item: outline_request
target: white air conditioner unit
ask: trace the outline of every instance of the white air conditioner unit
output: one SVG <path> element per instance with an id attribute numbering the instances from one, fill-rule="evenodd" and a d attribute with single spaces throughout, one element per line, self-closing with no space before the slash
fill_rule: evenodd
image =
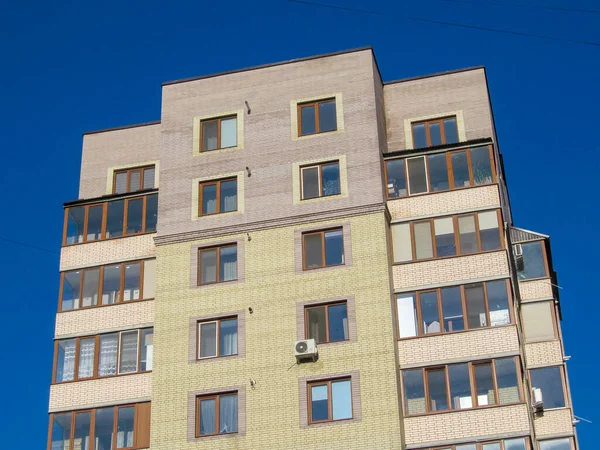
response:
<path id="1" fill-rule="evenodd" d="M 514 255 L 517 256 L 521 256 L 523 255 L 522 246 L 521 244 L 515 244 L 514 247 Z"/>
<path id="2" fill-rule="evenodd" d="M 540 388 L 532 388 L 532 406 L 533 410 L 535 413 L 539 413 L 543 412 L 544 409 L 544 405 L 542 392 Z"/>
<path id="3" fill-rule="evenodd" d="M 299 363 L 303 361 L 310 360 L 314 363 L 318 358 L 318 351 L 316 343 L 314 339 L 308 339 L 295 342 L 295 354 L 297 362 Z"/>

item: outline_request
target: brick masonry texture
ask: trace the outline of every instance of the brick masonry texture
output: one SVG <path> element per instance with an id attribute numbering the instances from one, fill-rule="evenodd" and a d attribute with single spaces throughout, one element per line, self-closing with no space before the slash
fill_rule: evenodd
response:
<path id="1" fill-rule="evenodd" d="M 528 281 L 519 281 L 519 288 L 521 299 L 522 301 L 540 299 L 553 298 L 553 295 L 551 281 L 548 277 L 544 279 Z"/>
<path id="2" fill-rule="evenodd" d="M 553 341 L 540 342 L 528 344 L 525 345 L 525 350 L 527 366 L 530 367 L 555 363 L 558 365 L 563 363 L 563 354 L 560 342 L 559 340 L 551 340 Z"/>
<path id="3" fill-rule="evenodd" d="M 546 436 L 565 434 L 571 434 L 574 432 L 572 422 L 573 418 L 570 409 L 562 408 L 563 409 L 548 410 L 544 412 L 543 416 L 536 418 L 534 422 L 535 424 L 536 432 L 539 438 Z"/>

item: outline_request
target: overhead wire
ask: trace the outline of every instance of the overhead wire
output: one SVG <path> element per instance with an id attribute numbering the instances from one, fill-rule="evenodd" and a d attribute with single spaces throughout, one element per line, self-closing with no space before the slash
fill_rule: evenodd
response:
<path id="1" fill-rule="evenodd" d="M 464 3 L 482 5 L 487 5 L 519 8 L 544 10 L 562 12 L 574 12 L 579 13 L 600 14 L 600 10 L 588 9 L 573 8 L 552 6 L 538 5 L 514 3 L 510 3 L 489 1 L 463 0 L 437 0 L 440 1 L 455 3 Z"/>
<path id="2" fill-rule="evenodd" d="M 59 254 L 59 252 L 38 246 L 18 241 L 2 237 L 0 237 L 0 241 L 8 242 L 13 244 L 27 247 L 54 254 Z"/>

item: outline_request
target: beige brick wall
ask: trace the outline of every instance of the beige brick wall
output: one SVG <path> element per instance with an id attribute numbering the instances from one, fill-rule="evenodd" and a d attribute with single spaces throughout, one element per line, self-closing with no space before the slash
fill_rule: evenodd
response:
<path id="1" fill-rule="evenodd" d="M 127 237 L 76 245 L 68 246 L 61 248 L 60 265 L 60 270 L 63 271 L 72 268 L 78 268 L 103 264 L 120 261 L 147 258 L 155 255 L 154 240 L 155 233 Z"/>
<path id="2" fill-rule="evenodd" d="M 573 433 L 572 416 L 571 410 L 567 408 L 561 408 L 563 409 L 548 410 L 544 412 L 543 416 L 535 418 L 534 423 L 535 428 L 538 438 L 542 438 L 543 436 L 547 436 Z"/>
<path id="3" fill-rule="evenodd" d="M 441 413 L 424 416 L 404 418 L 406 445 L 413 445 L 429 443 L 434 446 L 436 441 L 442 441 L 458 439 L 468 442 L 470 438 L 507 434 L 528 433 L 530 429 L 527 408 L 526 404 L 497 407 Z"/>
<path id="4" fill-rule="evenodd" d="M 553 298 L 552 285 L 550 279 L 539 279 L 541 280 L 523 281 L 519 281 L 519 289 L 522 301 L 536 299 Z"/>
<path id="5" fill-rule="evenodd" d="M 484 186 L 460 190 L 415 196 L 391 200 L 386 203 L 393 219 L 413 219 L 417 217 L 438 215 L 500 206 L 499 192 L 497 185 Z"/>
<path id="6" fill-rule="evenodd" d="M 149 400 L 151 396 L 152 382 L 152 372 L 140 374 L 126 375 L 93 380 L 58 384 L 52 385 L 50 389 L 50 401 L 49 408 L 50 412 L 62 410 L 72 410 L 96 407 L 114 404 L 121 404 L 139 401 Z"/>
<path id="7" fill-rule="evenodd" d="M 506 251 L 502 250 L 493 252 L 411 263 L 397 264 L 393 266 L 394 289 L 403 290 L 449 282 L 460 282 L 465 280 L 498 276 L 508 276 L 509 271 Z"/>
<path id="8" fill-rule="evenodd" d="M 75 310 L 59 313 L 56 316 L 55 337 L 59 338 L 66 335 L 71 335 L 96 334 L 100 332 L 116 329 L 121 329 L 138 328 L 139 326 L 153 323 L 154 317 L 154 300 L 148 300 L 146 301 L 120 304 L 88 309 Z"/>
<path id="9" fill-rule="evenodd" d="M 552 363 L 563 364 L 563 355 L 561 345 L 559 340 L 552 340 L 554 341 L 549 341 L 526 344 L 525 349 L 527 366 L 530 367 L 538 365 L 542 365 Z"/>
<path id="10" fill-rule="evenodd" d="M 411 339 L 398 340 L 399 363 L 401 367 L 407 364 L 425 364 L 440 361 L 450 361 L 461 358 L 474 358 L 509 352 L 519 352 L 519 344 L 516 327 L 512 325 L 484 329 Z"/>

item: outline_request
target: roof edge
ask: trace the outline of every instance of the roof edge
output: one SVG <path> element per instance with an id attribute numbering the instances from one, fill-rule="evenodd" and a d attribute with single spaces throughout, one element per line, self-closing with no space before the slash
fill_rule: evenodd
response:
<path id="1" fill-rule="evenodd" d="M 486 69 L 484 65 L 478 65 L 480 66 L 475 66 L 464 68 L 446 71 L 430 74 L 400 79 L 388 81 L 383 83 L 384 85 L 393 84 L 411 81 L 429 78 L 454 74 L 470 71 L 479 70 L 483 69 L 485 73 Z"/>
<path id="2" fill-rule="evenodd" d="M 103 129 L 94 130 L 81 133 L 84 135 L 96 134 L 105 132 L 116 131 L 126 129 L 148 126 L 160 124 L 162 122 L 159 120 L 155 121 L 152 121 L 139 123 L 109 128 Z"/>

